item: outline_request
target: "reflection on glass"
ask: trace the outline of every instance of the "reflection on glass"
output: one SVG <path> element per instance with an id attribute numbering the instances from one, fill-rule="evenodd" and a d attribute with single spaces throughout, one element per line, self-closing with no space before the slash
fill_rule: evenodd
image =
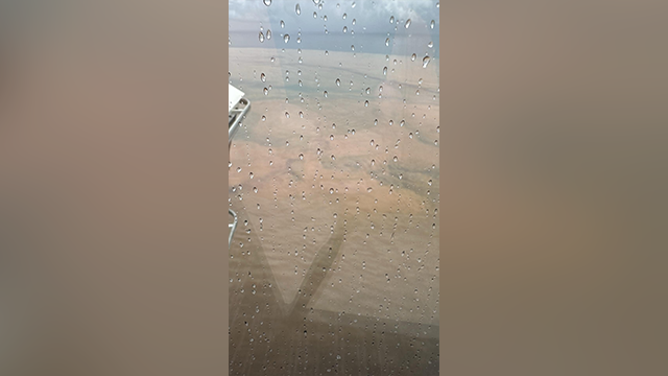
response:
<path id="1" fill-rule="evenodd" d="M 253 105 L 231 145 L 230 206 L 240 218 L 230 249 L 230 375 L 315 375 L 333 373 L 349 375 L 438 375 L 439 254 L 438 249 L 439 152 L 438 9 L 435 1 L 276 1 L 272 2 L 230 0 L 230 83 L 244 92 Z M 258 38 L 264 29 L 273 30 L 277 38 Z"/>

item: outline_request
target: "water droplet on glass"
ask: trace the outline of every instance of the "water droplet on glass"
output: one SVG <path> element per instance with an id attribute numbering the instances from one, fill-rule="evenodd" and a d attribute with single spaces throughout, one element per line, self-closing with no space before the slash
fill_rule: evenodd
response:
<path id="1" fill-rule="evenodd" d="M 355 46 L 353 45 L 351 45 L 351 50 L 354 51 L 355 51 Z"/>
<path id="2" fill-rule="evenodd" d="M 250 179 L 253 179 L 254 175 L 253 172 L 250 172 L 249 175 Z"/>
<path id="3" fill-rule="evenodd" d="M 397 162 L 398 161 L 398 157 L 396 156 L 394 156 L 393 159 L 394 162 Z"/>
<path id="4" fill-rule="evenodd" d="M 411 23 L 411 19 L 408 19 L 405 24 L 405 27 L 406 29 L 409 28 L 409 27 Z"/>
<path id="5" fill-rule="evenodd" d="M 327 98 L 328 96 L 328 92 L 326 91 L 324 91 L 324 97 Z"/>
<path id="6" fill-rule="evenodd" d="M 313 18 L 316 19 L 317 18 L 317 14 L 314 10 L 313 14 Z"/>
<path id="7" fill-rule="evenodd" d="M 387 75 L 387 67 L 384 67 L 383 70 L 383 75 Z"/>
<path id="8" fill-rule="evenodd" d="M 413 132 L 409 133 L 409 139 L 412 139 L 413 137 L 413 133 L 411 133 Z"/>
<path id="9" fill-rule="evenodd" d="M 356 25 L 356 19 L 353 19 L 352 21 L 352 25 Z"/>
<path id="10" fill-rule="evenodd" d="M 285 26 L 285 24 L 283 20 L 281 20 L 280 23 L 281 28 L 284 28 Z"/>
<path id="11" fill-rule="evenodd" d="M 367 107 L 368 107 L 369 103 L 369 102 L 367 99 L 364 103 L 364 106 Z"/>
<path id="12" fill-rule="evenodd" d="M 425 56 L 423 59 L 423 68 L 426 68 L 430 61 L 430 57 L 429 56 Z"/>
<path id="13" fill-rule="evenodd" d="M 403 120 L 400 122 L 400 126 L 403 127 L 405 124 L 405 120 Z"/>
<path id="14" fill-rule="evenodd" d="M 340 80 L 337 78 L 335 82 L 337 86 L 340 86 Z"/>
<path id="15" fill-rule="evenodd" d="M 272 35 L 271 30 L 268 29 L 266 33 L 266 39 L 269 40 L 270 40 Z"/>
<path id="16" fill-rule="evenodd" d="M 367 192 L 370 192 L 368 193 L 372 192 L 372 188 L 370 186 L 368 189 L 367 187 Z"/>
<path id="17" fill-rule="evenodd" d="M 287 118 L 291 117 L 290 116 L 288 112 L 285 112 L 285 117 Z"/>
<path id="18" fill-rule="evenodd" d="M 301 13 L 301 8 L 298 2 L 295 7 L 295 11 L 297 15 L 300 15 Z"/>
<path id="19" fill-rule="evenodd" d="M 430 27 L 432 30 L 435 26 L 435 21 L 433 20 L 432 19 L 430 23 Z"/>
<path id="20" fill-rule="evenodd" d="M 370 94 L 370 87 L 367 87 L 365 90 L 366 94 Z"/>
<path id="21" fill-rule="evenodd" d="M 303 160 L 304 156 L 303 154 L 300 154 L 299 157 L 300 160 Z"/>
<path id="22" fill-rule="evenodd" d="M 389 22 L 390 24 L 394 24 L 395 20 L 394 16 L 391 16 L 389 20 Z"/>
<path id="23" fill-rule="evenodd" d="M 343 33 L 347 33 L 348 29 L 347 26 L 344 26 L 343 29 Z"/>
<path id="24" fill-rule="evenodd" d="M 346 20 L 344 19 L 347 19 L 347 13 L 343 13 L 342 18 L 342 19 Z"/>
<path id="25" fill-rule="evenodd" d="M 275 62 L 275 58 L 273 57 L 272 56 L 270 60 L 272 63 Z"/>
<path id="26" fill-rule="evenodd" d="M 325 52 L 326 57 L 327 55 L 328 57 L 328 53 L 329 54 L 327 50 Z"/>
<path id="27" fill-rule="evenodd" d="M 288 43 L 289 39 L 290 39 L 289 34 L 285 34 L 284 37 L 284 42 L 287 43 Z"/>
<path id="28" fill-rule="evenodd" d="M 430 41 L 427 46 L 430 48 L 434 47 L 433 46 L 433 41 Z"/>
<path id="29" fill-rule="evenodd" d="M 374 146 L 374 140 L 371 140 L 370 143 L 371 146 Z"/>
<path id="30" fill-rule="evenodd" d="M 385 43 L 385 45 L 389 47 L 390 41 L 390 39 L 388 38 L 386 38 Z"/>
<path id="31" fill-rule="evenodd" d="M 265 39 L 264 35 L 261 30 L 259 34 L 259 39 L 260 43 L 263 43 Z"/>
<path id="32" fill-rule="evenodd" d="M 268 89 L 265 87 L 263 90 L 264 95 L 268 95 Z"/>
<path id="33" fill-rule="evenodd" d="M 264 82 L 265 82 L 266 78 L 265 74 L 263 73 L 261 73 L 261 81 Z"/>
<path id="34" fill-rule="evenodd" d="M 335 156 L 333 155 L 331 155 L 331 159 L 334 161 L 335 160 Z"/>
<path id="35" fill-rule="evenodd" d="M 266 6 L 270 6 L 272 2 L 272 0 L 263 0 L 263 1 Z"/>

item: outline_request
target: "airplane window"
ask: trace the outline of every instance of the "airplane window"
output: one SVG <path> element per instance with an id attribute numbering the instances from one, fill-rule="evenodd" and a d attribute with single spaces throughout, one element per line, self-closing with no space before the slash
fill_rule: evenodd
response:
<path id="1" fill-rule="evenodd" d="M 429 0 L 357 1 L 327 0 L 271 1 L 230 0 L 229 84 L 242 92 L 250 105 L 230 143 L 229 202 L 238 219 L 229 250 L 230 328 L 230 375 L 290 375 L 351 374 L 438 375 L 439 346 L 439 33 L 438 2 Z"/>

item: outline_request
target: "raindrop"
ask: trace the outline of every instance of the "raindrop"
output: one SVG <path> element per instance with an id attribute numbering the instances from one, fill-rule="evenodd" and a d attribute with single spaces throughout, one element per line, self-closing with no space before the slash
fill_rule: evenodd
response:
<path id="1" fill-rule="evenodd" d="M 429 56 L 425 56 L 423 59 L 423 68 L 426 68 L 430 61 L 430 57 Z"/>
<path id="2" fill-rule="evenodd" d="M 414 52 L 411 56 L 411 61 L 415 61 L 417 57 L 417 56 Z"/>
<path id="3" fill-rule="evenodd" d="M 285 112 L 285 117 L 287 118 L 291 117 L 290 116 L 288 112 Z"/>
<path id="4" fill-rule="evenodd" d="M 299 157 L 300 160 L 303 160 L 304 156 L 303 154 L 300 154 Z"/>
<path id="5" fill-rule="evenodd" d="M 280 23 L 281 28 L 284 28 L 285 26 L 285 24 L 283 20 L 281 20 Z"/>
<path id="6" fill-rule="evenodd" d="M 265 87 L 263 90 L 264 95 L 268 95 L 268 89 Z"/>
<path id="7" fill-rule="evenodd" d="M 418 81 L 418 83 L 420 86 L 423 82 L 423 80 L 421 77 Z"/>
<path id="8" fill-rule="evenodd" d="M 409 28 L 409 27 L 411 23 L 411 19 L 410 18 L 406 21 L 405 26 L 406 29 Z"/>
<path id="9" fill-rule="evenodd" d="M 324 14 L 323 19 L 326 23 L 328 20 L 328 19 L 327 15 L 325 15 Z"/>
<path id="10" fill-rule="evenodd" d="M 390 41 L 390 39 L 388 38 L 386 38 L 385 43 L 385 45 L 389 47 Z"/>
<path id="11" fill-rule="evenodd" d="M 344 19 L 347 19 L 347 13 L 343 13 L 342 18 L 342 19 L 346 20 Z"/>
<path id="12" fill-rule="evenodd" d="M 299 36 L 296 41 L 298 45 L 299 44 L 301 43 L 301 39 Z"/>
<path id="13" fill-rule="evenodd" d="M 330 188 L 329 193 L 332 194 L 334 193 L 334 189 L 332 188 Z"/>
<path id="14" fill-rule="evenodd" d="M 253 179 L 254 177 L 254 176 L 253 172 L 250 172 L 249 175 L 250 179 Z"/>
<path id="15" fill-rule="evenodd" d="M 340 86 L 340 81 L 337 77 L 336 81 L 336 85 L 339 86 Z"/>
<path id="16" fill-rule="evenodd" d="M 427 46 L 430 48 L 432 48 L 434 44 L 433 45 L 433 41 L 430 41 Z"/>
<path id="17" fill-rule="evenodd" d="M 435 21 L 433 20 L 432 19 L 430 23 L 430 27 L 432 30 L 435 26 Z"/>
<path id="18" fill-rule="evenodd" d="M 289 39 L 290 39 L 289 34 L 285 34 L 284 37 L 284 42 L 287 43 L 288 43 Z"/>
<path id="19" fill-rule="evenodd" d="M 272 2 L 272 0 L 263 0 L 263 1 L 266 6 L 270 6 Z"/>
<path id="20" fill-rule="evenodd" d="M 370 87 L 369 87 L 367 88 L 366 88 L 365 92 L 367 93 L 365 94 L 370 94 Z"/>
<path id="21" fill-rule="evenodd" d="M 353 45 L 351 45 L 351 50 L 354 51 L 355 51 L 355 46 Z"/>
<path id="22" fill-rule="evenodd" d="M 260 31 L 259 35 L 259 39 L 260 43 L 263 43 L 265 39 L 264 34 Z"/>
<path id="23" fill-rule="evenodd" d="M 313 14 L 313 18 L 316 19 L 317 18 L 317 14 L 314 10 Z"/>
<path id="24" fill-rule="evenodd" d="M 297 15 L 300 15 L 301 13 L 301 8 L 298 2 L 295 7 L 295 11 Z"/>
<path id="25" fill-rule="evenodd" d="M 364 103 L 364 106 L 367 107 L 368 107 L 369 103 L 369 102 L 367 99 Z"/>
<path id="26" fill-rule="evenodd" d="M 356 25 L 356 19 L 353 19 L 352 21 L 352 25 Z"/>
<path id="27" fill-rule="evenodd" d="M 383 70 L 383 75 L 386 75 L 387 73 L 387 67 L 384 67 Z"/>
<path id="28" fill-rule="evenodd" d="M 370 192 L 368 193 L 372 192 L 372 188 L 370 186 L 368 189 L 367 187 L 367 192 Z"/>
<path id="29" fill-rule="evenodd" d="M 400 122 L 400 126 L 403 127 L 405 124 L 405 120 L 403 120 Z"/>
<path id="30" fill-rule="evenodd" d="M 394 162 L 397 162 L 398 161 L 398 157 L 396 156 L 394 156 L 393 159 Z"/>
<path id="31" fill-rule="evenodd" d="M 272 56 L 270 60 L 272 63 L 275 62 L 275 58 L 273 57 Z"/>
<path id="32" fill-rule="evenodd" d="M 394 16 L 391 16 L 389 20 L 389 22 L 390 24 L 394 24 L 395 20 Z"/>
<path id="33" fill-rule="evenodd" d="M 271 30 L 268 29 L 266 33 L 266 37 L 268 41 L 269 40 L 271 39 Z"/>
<path id="34" fill-rule="evenodd" d="M 326 91 L 324 91 L 324 97 L 327 98 L 328 96 L 328 92 Z"/>
<path id="35" fill-rule="evenodd" d="M 266 78 L 265 74 L 263 73 L 261 73 L 261 81 L 264 82 L 265 82 Z"/>
<path id="36" fill-rule="evenodd" d="M 346 27 L 348 26 L 344 26 L 343 29 L 343 33 L 347 33 L 348 28 Z"/>
<path id="37" fill-rule="evenodd" d="M 335 156 L 333 155 L 331 155 L 331 159 L 334 161 L 335 160 Z"/>

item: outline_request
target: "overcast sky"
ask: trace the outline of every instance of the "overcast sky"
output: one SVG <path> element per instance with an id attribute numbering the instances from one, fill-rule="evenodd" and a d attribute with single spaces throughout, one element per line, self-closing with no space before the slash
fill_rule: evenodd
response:
<path id="1" fill-rule="evenodd" d="M 435 20 L 436 26 L 433 31 L 438 31 L 438 0 L 306 0 L 273 0 L 268 7 L 263 0 L 229 0 L 230 32 L 251 31 L 259 31 L 260 27 L 269 28 L 276 28 L 282 19 L 285 23 L 287 29 L 293 29 L 297 26 L 303 33 L 312 32 L 323 32 L 326 24 L 327 30 L 339 30 L 345 25 L 356 30 L 365 30 L 369 32 L 386 32 L 394 28 L 388 23 L 392 15 L 402 28 L 408 18 L 412 19 L 410 33 L 432 32 L 425 29 L 431 20 Z M 298 3 L 301 9 L 301 15 L 297 15 L 295 9 Z M 317 12 L 317 19 L 313 17 L 313 12 Z M 328 19 L 326 23 L 322 17 L 326 15 Z M 356 25 L 352 25 L 352 19 L 356 19 Z M 343 19 L 344 12 L 348 17 Z M 318 8 L 322 3 L 322 11 Z"/>

